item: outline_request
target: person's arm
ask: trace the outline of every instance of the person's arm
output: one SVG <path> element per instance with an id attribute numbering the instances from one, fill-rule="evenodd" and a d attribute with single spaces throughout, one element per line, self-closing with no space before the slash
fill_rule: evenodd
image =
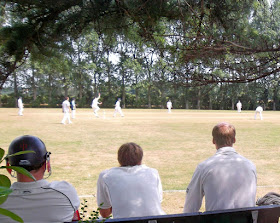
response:
<path id="1" fill-rule="evenodd" d="M 161 203 L 163 199 L 163 192 L 161 180 L 158 172 L 157 171 L 157 176 L 158 186 L 158 190 L 160 201 Z"/>
<path id="2" fill-rule="evenodd" d="M 67 105 L 69 113 L 71 113 L 71 109 L 70 104 L 69 102 L 68 105 Z"/>
<path id="3" fill-rule="evenodd" d="M 111 208 L 105 209 L 101 209 L 99 210 L 100 214 L 103 218 L 107 218 L 110 217 L 111 213 L 112 215 L 112 206 Z"/>
<path id="4" fill-rule="evenodd" d="M 112 207 L 108 188 L 104 181 L 103 177 L 106 173 L 106 169 L 105 171 L 101 172 L 98 179 L 97 184 L 97 204 L 100 209 L 99 211 L 101 216 L 104 218 L 105 218 L 109 217 L 112 213 Z"/>
<path id="5" fill-rule="evenodd" d="M 184 208 L 184 213 L 187 213 L 198 212 L 201 206 L 204 195 L 204 192 L 202 187 L 201 178 L 201 171 L 199 167 L 200 166 L 198 166 L 195 171 L 191 180 L 190 184 L 188 185 Z"/>

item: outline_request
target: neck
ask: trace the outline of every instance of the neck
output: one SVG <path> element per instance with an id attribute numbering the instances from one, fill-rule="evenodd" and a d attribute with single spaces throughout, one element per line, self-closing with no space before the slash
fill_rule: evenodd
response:
<path id="1" fill-rule="evenodd" d="M 20 182 L 33 182 L 35 181 L 31 178 L 20 173 L 17 173 L 17 181 Z M 40 169 L 38 170 L 34 171 L 36 170 L 30 171 L 30 172 L 36 180 L 36 181 L 39 180 L 43 179 L 44 173 L 44 171 L 40 171 Z"/>

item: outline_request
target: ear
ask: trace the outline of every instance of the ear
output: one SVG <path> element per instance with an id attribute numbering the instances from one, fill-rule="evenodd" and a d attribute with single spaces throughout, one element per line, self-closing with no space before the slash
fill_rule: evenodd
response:
<path id="1" fill-rule="evenodd" d="M 213 137 L 212 139 L 212 143 L 215 144 L 217 143 L 215 141 Z"/>
<path id="2" fill-rule="evenodd" d="M 12 169 L 6 168 L 8 169 L 6 169 L 9 174 L 11 175 Z M 9 162 L 8 161 L 7 159 L 6 161 L 6 166 L 10 166 Z"/>
<path id="3" fill-rule="evenodd" d="M 50 159 L 49 157 L 46 161 L 46 170 L 49 172 L 51 172 L 51 168 Z"/>
<path id="4" fill-rule="evenodd" d="M 234 137 L 233 144 L 236 143 L 236 138 L 235 139 Z"/>
<path id="5" fill-rule="evenodd" d="M 46 155 L 46 169 L 50 174 L 51 170 L 50 158 L 50 154 L 51 154 L 49 151 Z"/>

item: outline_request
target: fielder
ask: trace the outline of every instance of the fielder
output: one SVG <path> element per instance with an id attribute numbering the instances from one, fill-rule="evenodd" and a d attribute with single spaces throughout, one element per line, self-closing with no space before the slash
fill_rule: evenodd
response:
<path id="1" fill-rule="evenodd" d="M 263 108 L 260 106 L 258 106 L 255 111 L 255 114 L 254 119 L 256 119 L 257 115 L 258 113 L 259 115 L 261 120 L 263 120 L 262 111 L 263 113 Z"/>
<path id="2" fill-rule="evenodd" d="M 24 106 L 22 101 L 22 97 L 19 97 L 17 102 L 19 110 L 18 113 L 19 116 L 23 116 L 23 108 Z"/>
<path id="3" fill-rule="evenodd" d="M 124 117 L 124 115 L 121 108 L 120 104 L 121 100 L 119 97 L 115 104 L 115 109 L 113 117 L 116 117 L 117 112 L 118 113 L 122 116 L 120 117 Z"/>
<path id="4" fill-rule="evenodd" d="M 172 103 L 170 99 L 169 99 L 167 103 L 168 113 L 171 113 L 172 105 Z"/>
<path id="5" fill-rule="evenodd" d="M 70 106 L 69 97 L 66 97 L 62 104 L 62 110 L 64 114 L 64 116 L 61 122 L 63 124 L 65 124 L 66 119 L 67 119 L 69 124 L 71 124 L 72 123 L 70 119 Z"/>
<path id="6" fill-rule="evenodd" d="M 100 109 L 98 105 L 103 103 L 98 101 L 100 98 L 100 92 L 97 98 L 96 96 L 94 99 L 93 99 L 91 107 L 93 108 L 94 115 L 97 117 L 99 117 L 98 114 L 98 112 Z"/>
<path id="7" fill-rule="evenodd" d="M 236 105 L 238 113 L 240 113 L 241 112 L 242 104 L 240 101 L 240 99 Z"/>
<path id="8" fill-rule="evenodd" d="M 75 99 L 76 98 L 73 98 L 70 105 L 72 112 L 72 118 L 75 119 L 76 108 Z"/>

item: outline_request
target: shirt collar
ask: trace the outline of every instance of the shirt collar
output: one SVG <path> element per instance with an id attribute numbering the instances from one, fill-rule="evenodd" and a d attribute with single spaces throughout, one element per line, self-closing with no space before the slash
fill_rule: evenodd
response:
<path id="1" fill-rule="evenodd" d="M 236 153 L 235 149 L 232 147 L 221 147 L 223 148 L 219 148 L 216 153 L 217 154 L 221 154 L 232 153 Z"/>
<path id="2" fill-rule="evenodd" d="M 48 181 L 44 179 L 40 180 L 32 182 L 16 182 L 11 185 L 11 189 L 30 189 L 42 187 L 47 185 L 48 183 Z"/>

